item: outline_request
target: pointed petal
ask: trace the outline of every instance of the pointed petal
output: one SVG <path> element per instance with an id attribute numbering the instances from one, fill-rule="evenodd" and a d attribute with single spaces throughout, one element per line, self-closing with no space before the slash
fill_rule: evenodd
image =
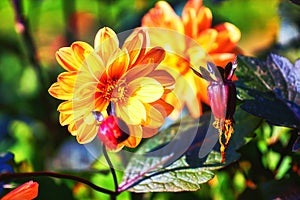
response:
<path id="1" fill-rule="evenodd" d="M 155 65 L 143 65 L 136 67 L 132 68 L 129 70 L 128 71 L 125 75 L 124 79 L 126 79 L 126 82 L 130 82 L 140 77 L 144 77 L 151 73 L 152 72 L 153 72 L 156 67 Z"/>
<path id="2" fill-rule="evenodd" d="M 115 32 L 111 29 L 107 27 L 104 27 L 97 32 L 94 43 L 94 47 L 99 56 L 101 57 L 104 63 L 105 64 L 106 64 L 110 56 L 111 55 L 112 55 L 115 50 L 119 48 L 119 41 Z"/>
<path id="3" fill-rule="evenodd" d="M 72 134 L 70 135 L 76 136 L 77 134 L 77 126 L 75 126 L 79 123 L 77 121 L 77 123 L 75 121 L 71 122 L 68 126 L 68 131 Z"/>
<path id="4" fill-rule="evenodd" d="M 59 75 L 57 79 L 61 89 L 65 91 L 67 93 L 73 93 L 74 85 L 75 80 L 78 73 L 77 71 L 72 71 L 74 72 L 64 72 Z"/>
<path id="5" fill-rule="evenodd" d="M 88 76 L 85 78 L 89 78 L 89 81 L 94 81 L 99 82 L 100 77 L 105 73 L 105 66 L 102 59 L 101 59 L 99 55 L 94 52 L 91 52 L 85 59 L 84 67 L 82 68 L 81 72 L 85 72 L 83 73 Z M 82 79 L 81 76 L 80 78 Z"/>
<path id="6" fill-rule="evenodd" d="M 163 48 L 159 47 L 155 47 L 151 49 L 141 58 L 141 59 L 137 61 L 136 65 L 140 65 L 153 64 L 156 66 L 160 64 L 164 58 L 165 56 L 165 50 Z"/>
<path id="7" fill-rule="evenodd" d="M 217 37 L 216 42 L 218 45 L 211 53 L 213 53 L 232 52 L 237 43 L 240 39 L 241 37 L 241 33 L 239 29 L 237 27 L 230 23 L 226 22 L 226 23 L 221 24 L 214 27 L 215 29 L 218 33 Z"/>
<path id="8" fill-rule="evenodd" d="M 127 71 L 129 63 L 129 56 L 126 49 L 118 51 L 118 53 L 115 57 L 114 61 L 111 63 L 107 69 L 107 73 L 108 77 L 112 79 L 112 80 L 116 80 L 120 79 L 123 75 Z"/>
<path id="9" fill-rule="evenodd" d="M 100 97 L 96 99 L 95 102 L 94 110 L 97 111 L 101 112 L 105 111 L 109 103 L 110 102 L 106 99 Z"/>
<path id="10" fill-rule="evenodd" d="M 75 42 L 73 43 L 72 43 L 71 47 L 74 53 L 75 58 L 79 61 L 79 64 L 80 62 L 82 66 L 84 62 L 87 57 L 93 52 L 93 48 L 87 43 L 83 42 Z"/>
<path id="11" fill-rule="evenodd" d="M 142 138 L 142 130 L 141 126 L 133 125 L 128 125 L 129 131 L 130 131 L 130 135 L 128 139 L 124 141 L 125 142 L 121 144 L 124 144 L 126 147 L 133 148 L 137 147 L 140 142 L 141 142 Z"/>
<path id="12" fill-rule="evenodd" d="M 69 47 L 63 47 L 58 50 L 55 55 L 58 62 L 65 70 L 70 71 L 78 71 L 81 65 L 81 63 L 76 59 L 72 49 Z"/>
<path id="13" fill-rule="evenodd" d="M 191 0 L 186 3 L 182 13 L 182 18 L 185 28 L 185 34 L 193 38 L 196 38 L 200 32 L 211 27 L 212 19 L 212 14 L 209 8 L 206 8 L 206 7 L 202 5 L 202 0 Z"/>
<path id="14" fill-rule="evenodd" d="M 181 20 L 179 16 L 175 13 L 173 9 L 167 2 L 163 1 L 160 1 L 156 3 L 155 7 L 150 10 L 142 19 L 142 26 L 153 27 L 159 27 L 171 29 L 178 31 L 182 34 L 184 32 L 184 28 Z"/>
<path id="15" fill-rule="evenodd" d="M 61 88 L 59 83 L 57 82 L 53 84 L 52 84 L 48 91 L 50 95 L 58 99 L 63 100 L 69 100 L 73 98 L 73 94 L 72 93 L 68 93 L 66 92 Z"/>
<path id="16" fill-rule="evenodd" d="M 72 100 L 68 100 L 70 101 L 66 101 L 60 104 L 57 109 L 59 112 L 66 114 L 72 114 L 73 112 L 73 108 L 72 104 L 73 106 Z"/>
<path id="17" fill-rule="evenodd" d="M 134 125 L 138 125 L 142 123 L 142 121 L 145 121 L 146 119 L 146 111 L 144 105 L 136 98 L 129 98 L 127 103 L 116 103 L 116 113 L 118 117 L 119 117 L 127 123 L 125 124 Z"/>
<path id="18" fill-rule="evenodd" d="M 160 99 L 150 104 L 161 113 L 164 118 L 165 118 L 169 115 L 171 114 L 174 109 L 174 106 L 173 105 L 168 103 L 164 100 L 165 96 L 164 94 L 163 97 Z"/>
<path id="19" fill-rule="evenodd" d="M 36 182 L 30 181 L 25 183 L 13 190 L 8 193 L 3 197 L 2 196 L 1 200 L 21 200 L 19 199 L 28 200 L 35 199 L 38 195 L 38 190 L 39 184 Z"/>
<path id="20" fill-rule="evenodd" d="M 138 28 L 140 29 L 136 29 L 126 40 L 123 46 L 123 49 L 126 48 L 129 54 L 130 60 L 130 66 L 133 66 L 136 61 L 140 57 L 144 56 L 146 49 L 149 45 L 149 39 L 148 35 L 144 29 Z"/>
<path id="21" fill-rule="evenodd" d="M 73 114 L 70 114 L 60 113 L 59 117 L 59 121 L 62 126 L 68 125 L 69 124 L 73 122 L 74 121 L 74 117 Z"/>
<path id="22" fill-rule="evenodd" d="M 78 143 L 83 144 L 89 143 L 90 142 L 96 137 L 99 126 L 97 124 L 95 119 L 94 122 L 95 123 L 90 124 L 90 125 L 83 122 L 78 128 L 77 133 L 77 139 Z"/>
<path id="23" fill-rule="evenodd" d="M 133 96 L 141 101 L 146 103 L 150 103 L 155 101 L 158 100 L 162 96 L 164 92 L 164 88 L 162 86 L 159 82 L 152 78 L 146 77 L 141 77 L 131 81 L 128 85 L 128 90 L 130 95 Z"/>
<path id="24" fill-rule="evenodd" d="M 203 31 L 202 31 L 200 35 L 196 38 L 196 40 L 203 49 L 207 52 L 209 52 L 213 50 L 217 47 L 216 41 L 218 34 L 216 30 L 214 29 L 207 29 Z"/>
<path id="25" fill-rule="evenodd" d="M 161 112 L 154 107 L 148 104 L 145 105 L 147 117 L 145 123 L 144 121 L 143 126 L 151 128 L 158 128 L 164 124 L 165 119 Z"/>
<path id="26" fill-rule="evenodd" d="M 143 77 L 148 75 L 149 74 L 154 71 L 164 58 L 165 56 L 165 52 L 162 48 L 158 47 L 154 47 L 156 48 L 153 48 L 144 55 L 140 60 L 135 63 L 137 65 L 129 70 L 128 71 L 125 76 L 126 77 L 126 81 L 129 82 L 139 77 Z"/>
<path id="27" fill-rule="evenodd" d="M 170 73 L 169 73 L 165 70 L 154 70 L 154 71 L 150 73 L 147 77 L 153 78 L 154 79 L 158 81 L 161 85 L 165 87 L 169 87 L 175 84 L 175 79 L 172 77 Z"/>
<path id="28" fill-rule="evenodd" d="M 211 54 L 210 55 L 210 56 L 215 64 L 218 66 L 224 66 L 229 62 L 233 62 L 235 60 L 236 56 L 234 53 L 213 53 Z"/>

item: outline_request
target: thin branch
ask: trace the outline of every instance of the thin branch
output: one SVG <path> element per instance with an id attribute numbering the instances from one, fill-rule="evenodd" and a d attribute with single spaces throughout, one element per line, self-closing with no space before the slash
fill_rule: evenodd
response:
<path id="1" fill-rule="evenodd" d="M 6 173 L 0 174 L 0 180 L 8 180 L 22 178 L 42 177 L 49 177 L 65 179 L 71 180 L 75 181 L 80 182 L 87 185 L 95 190 L 111 195 L 116 195 L 118 194 L 114 191 L 108 190 L 104 188 L 98 186 L 94 184 L 86 179 L 79 177 L 71 175 L 65 174 L 60 174 L 60 173 L 41 171 L 43 172 L 37 172 L 19 173 Z"/>
<path id="2" fill-rule="evenodd" d="M 23 40 L 28 54 L 29 60 L 37 74 L 40 82 L 45 86 L 45 81 L 43 77 L 42 71 L 42 67 L 41 66 L 37 56 L 37 50 L 35 46 L 34 41 L 30 33 L 28 22 L 26 19 L 24 15 L 23 9 L 22 0 L 12 0 L 13 7 L 15 12 L 15 24 L 16 30 L 21 36 Z"/>

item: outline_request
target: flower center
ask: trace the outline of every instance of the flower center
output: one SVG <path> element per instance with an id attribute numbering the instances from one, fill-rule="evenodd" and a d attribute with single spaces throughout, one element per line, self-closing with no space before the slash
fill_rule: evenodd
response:
<path id="1" fill-rule="evenodd" d="M 125 80 L 119 80 L 117 84 L 112 93 L 111 100 L 111 101 L 116 102 L 124 102 L 127 98 L 127 84 Z"/>
<path id="2" fill-rule="evenodd" d="M 126 84 L 125 80 L 108 80 L 103 84 L 104 83 L 99 83 L 98 86 L 98 91 L 99 91 L 97 96 L 98 96 L 107 100 L 107 101 L 118 102 L 123 102 L 126 100 L 127 88 L 127 82 Z"/>

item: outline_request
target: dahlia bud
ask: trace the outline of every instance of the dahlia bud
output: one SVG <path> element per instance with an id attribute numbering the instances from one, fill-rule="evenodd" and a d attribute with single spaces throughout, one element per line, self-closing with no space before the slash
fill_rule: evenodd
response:
<path id="1" fill-rule="evenodd" d="M 111 115 L 104 119 L 102 121 L 99 127 L 98 133 L 98 137 L 104 144 L 109 150 L 117 150 L 120 144 L 126 140 L 129 136 L 129 129 L 125 122 L 119 118 Z"/>

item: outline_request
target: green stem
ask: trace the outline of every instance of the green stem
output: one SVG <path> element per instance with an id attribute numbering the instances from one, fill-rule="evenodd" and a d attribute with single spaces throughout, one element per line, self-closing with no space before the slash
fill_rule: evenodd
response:
<path id="1" fill-rule="evenodd" d="M 119 195 L 118 187 L 118 183 L 116 173 L 112 163 L 107 153 L 107 151 L 105 145 L 103 145 L 103 152 L 105 159 L 108 164 L 113 177 L 115 189 L 115 193 L 111 195 L 111 200 L 115 200 L 117 195 L 118 193 Z"/>

